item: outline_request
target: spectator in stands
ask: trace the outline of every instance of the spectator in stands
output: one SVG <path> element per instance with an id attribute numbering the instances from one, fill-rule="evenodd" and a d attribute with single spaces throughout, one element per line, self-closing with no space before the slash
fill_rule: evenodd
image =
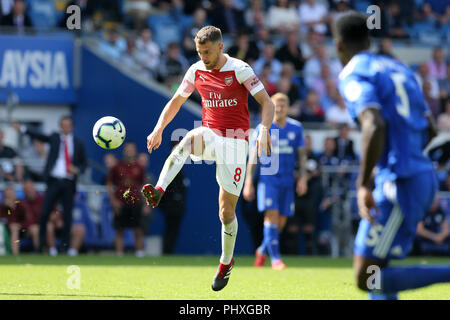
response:
<path id="1" fill-rule="evenodd" d="M 148 172 L 149 162 L 150 158 L 148 153 L 146 152 L 142 152 L 138 154 L 137 158 L 137 162 L 144 168 L 145 174 L 145 183 L 149 183 L 152 184 L 155 182 L 155 178 Z"/>
<path id="2" fill-rule="evenodd" d="M 179 46 L 177 42 L 173 42 L 168 45 L 166 53 L 161 60 L 160 64 L 158 80 L 165 83 L 167 87 L 171 88 L 175 84 L 181 83 L 182 78 L 188 67 L 188 62 L 182 54 Z"/>
<path id="3" fill-rule="evenodd" d="M 398 1 L 393 0 L 388 2 L 386 10 L 382 10 L 381 27 L 382 32 L 381 35 L 385 37 L 396 38 L 408 38 L 409 36 L 403 27 L 404 21 L 404 17 L 401 12 L 401 8 Z"/>
<path id="4" fill-rule="evenodd" d="M 325 83 L 325 92 L 320 98 L 320 104 L 326 113 L 328 110 L 336 105 L 338 105 L 340 97 L 339 91 L 338 91 L 336 83 L 333 79 L 328 79 Z"/>
<path id="5" fill-rule="evenodd" d="M 118 60 L 123 52 L 126 50 L 127 45 L 125 40 L 121 37 L 116 29 L 112 28 L 104 32 L 104 41 L 100 42 L 99 47 L 100 50 L 107 55 L 112 58 Z"/>
<path id="6" fill-rule="evenodd" d="M 443 49 L 440 47 L 435 47 L 432 54 L 432 59 L 427 63 L 428 67 L 428 76 L 433 79 L 439 80 L 443 80 L 447 78 L 446 69 L 446 64 L 445 62 Z"/>
<path id="7" fill-rule="evenodd" d="M 301 112 L 298 118 L 300 122 L 324 122 L 325 118 L 324 117 L 324 112 L 319 103 L 319 98 L 316 92 L 311 90 L 307 95 L 304 103 L 301 108 Z"/>
<path id="8" fill-rule="evenodd" d="M 142 215 L 150 213 L 149 206 L 143 206 L 143 201 L 140 192 L 140 188 L 145 182 L 145 172 L 143 167 L 136 161 L 137 153 L 136 143 L 127 140 L 123 148 L 123 152 L 124 158 L 113 167 L 109 173 L 107 183 L 108 192 L 114 212 L 114 227 L 116 231 L 115 238 L 115 248 L 117 255 L 122 256 L 124 253 L 124 244 L 123 237 L 125 228 L 132 228 L 135 236 L 136 257 L 144 257 L 144 230 Z"/>
<path id="9" fill-rule="evenodd" d="M 106 169 L 107 174 L 103 177 L 102 182 L 102 184 L 106 185 L 108 175 L 111 170 L 118 162 L 118 160 L 116 156 L 112 153 L 106 153 L 103 158 L 103 162 Z"/>
<path id="10" fill-rule="evenodd" d="M 142 29 L 146 25 L 146 21 L 148 17 L 151 13 L 155 12 L 153 5 L 156 1 L 140 0 L 125 0 L 123 7 L 125 18 L 128 19 L 130 27 L 137 30 Z"/>
<path id="11" fill-rule="evenodd" d="M 430 77 L 429 71 L 429 67 L 428 63 L 424 62 L 420 64 L 418 69 L 415 75 L 416 80 L 421 88 L 423 88 L 425 82 L 428 81 L 430 84 L 430 90 L 429 94 L 432 99 L 438 99 L 439 97 L 439 85 L 436 79 Z"/>
<path id="12" fill-rule="evenodd" d="M 320 78 L 322 69 L 322 64 L 327 64 L 330 69 L 330 77 L 335 80 L 337 80 L 339 74 L 342 69 L 341 63 L 335 59 L 330 59 L 327 52 L 326 48 L 324 44 L 320 44 L 315 48 L 314 52 L 314 56 L 309 59 L 306 63 L 304 67 L 304 79 L 305 83 L 308 88 L 312 88 L 314 81 Z"/>
<path id="13" fill-rule="evenodd" d="M 187 59 L 190 65 L 198 60 L 198 55 L 195 44 L 194 40 L 195 36 L 200 29 L 206 25 L 207 15 L 206 10 L 200 7 L 195 10 L 193 17 L 193 23 L 185 28 L 182 32 L 182 50 L 184 55 Z"/>
<path id="14" fill-rule="evenodd" d="M 342 123 L 339 128 L 339 135 L 335 138 L 335 142 L 336 147 L 334 152 L 334 156 L 338 158 L 342 162 L 344 159 L 348 162 L 355 162 L 357 159 L 356 154 L 354 150 L 353 141 L 349 138 L 350 128 L 348 124 Z"/>
<path id="15" fill-rule="evenodd" d="M 450 98 L 449 96 L 446 100 L 445 105 L 445 112 L 439 115 L 437 119 L 437 124 L 440 131 L 443 131 L 450 132 Z"/>
<path id="16" fill-rule="evenodd" d="M 249 39 L 249 34 L 248 30 L 243 30 L 239 32 L 236 41 L 236 43 L 229 48 L 227 53 L 231 56 L 242 60 L 246 62 L 251 65 L 258 59 L 259 55 L 259 50 L 255 42 Z"/>
<path id="17" fill-rule="evenodd" d="M 245 11 L 244 16 L 245 21 L 247 26 L 251 27 L 253 29 L 253 33 L 257 33 L 259 27 L 267 24 L 266 14 L 264 8 L 264 1 L 262 0 L 251 0 L 249 8 Z"/>
<path id="18" fill-rule="evenodd" d="M 395 58 L 395 57 L 392 51 L 392 40 L 389 38 L 384 38 L 380 40 L 378 48 L 378 54 L 385 55 L 390 57 Z"/>
<path id="19" fill-rule="evenodd" d="M 153 78 L 156 78 L 160 62 L 160 56 L 161 54 L 160 49 L 157 43 L 153 41 L 152 36 L 153 38 L 152 31 L 148 28 L 144 28 L 140 33 L 139 37 L 136 41 L 136 48 L 140 53 L 139 59 L 142 64 L 151 74 Z"/>
<path id="20" fill-rule="evenodd" d="M 25 126 L 21 126 L 17 123 L 12 124 L 16 129 L 25 134 L 49 144 L 50 148 L 44 172 L 44 178 L 47 183 L 44 204 L 42 210 L 39 229 L 40 235 L 40 252 L 44 248 L 46 240 L 46 227 L 49 217 L 57 202 L 61 201 L 63 208 L 63 212 L 64 228 L 62 234 L 62 248 L 64 252 L 70 248 L 70 237 L 72 218 L 72 212 L 78 176 L 84 172 L 87 166 L 87 159 L 82 141 L 73 135 L 73 122 L 70 116 L 65 116 L 60 119 L 60 132 L 55 132 L 50 135 L 39 133 Z"/>
<path id="21" fill-rule="evenodd" d="M 306 36 L 306 40 L 304 36 L 303 38 L 301 39 L 306 41 L 300 41 L 300 46 L 305 62 L 309 60 L 315 56 L 316 50 L 321 44 L 322 40 L 322 36 L 318 33 L 313 30 L 311 30 Z"/>
<path id="22" fill-rule="evenodd" d="M 1 17 L 5 16 L 11 13 L 14 4 L 14 0 L 3 0 L 1 1 L 0 2 L 1 11 L 0 14 L 0 19 L 1 21 Z"/>
<path id="23" fill-rule="evenodd" d="M 261 74 L 263 69 L 265 65 L 269 64 L 270 66 L 271 73 L 269 76 L 268 80 L 273 83 L 278 83 L 282 69 L 282 64 L 275 56 L 275 47 L 271 41 L 266 42 L 261 56 L 257 59 L 253 65 L 253 68 L 256 74 Z"/>
<path id="24" fill-rule="evenodd" d="M 33 181 L 38 182 L 44 182 L 44 178 L 43 175 L 45 166 L 45 162 L 47 158 L 48 152 L 45 143 L 37 139 L 33 139 L 31 147 L 27 148 L 22 152 L 21 157 L 25 160 L 26 166 L 26 171 L 25 175 L 32 179 Z"/>
<path id="25" fill-rule="evenodd" d="M 263 84 L 269 95 L 272 95 L 276 93 L 277 87 L 276 83 L 272 82 L 270 77 L 272 73 L 271 65 L 268 63 L 266 63 L 263 68 L 261 73 L 257 73 L 258 76 L 260 80 Z"/>
<path id="26" fill-rule="evenodd" d="M 34 182 L 31 180 L 25 180 L 23 184 L 23 189 L 25 197 L 21 203 L 25 206 L 26 210 L 26 216 L 24 221 L 22 224 L 22 228 L 26 230 L 27 234 L 32 240 L 33 246 L 35 251 L 38 252 L 39 248 L 39 225 L 43 202 L 44 200 L 44 196 L 37 193 Z"/>
<path id="27" fill-rule="evenodd" d="M 315 91 L 319 96 L 323 96 L 326 92 L 326 83 L 328 80 L 332 80 L 331 75 L 330 68 L 328 64 L 324 62 L 321 65 L 321 69 L 320 76 L 316 78 L 313 82 L 311 86 L 311 89 Z"/>
<path id="28" fill-rule="evenodd" d="M 255 34 L 256 34 L 256 41 L 255 39 L 256 44 L 260 51 L 260 52 L 263 51 L 264 48 L 266 43 L 269 42 L 270 42 L 270 38 L 271 36 L 268 28 L 264 27 L 260 27 Z"/>
<path id="29" fill-rule="evenodd" d="M 333 5 L 328 16 L 329 18 L 328 23 L 328 27 L 330 31 L 330 34 L 333 34 L 334 22 L 341 16 L 347 13 L 351 10 L 351 5 L 350 0 L 334 0 L 332 1 Z"/>
<path id="30" fill-rule="evenodd" d="M 323 151 L 319 156 L 319 160 L 322 166 L 337 166 L 339 163 L 339 158 L 335 155 L 336 153 L 336 142 L 335 138 L 330 137 L 326 137 L 324 141 L 324 146 Z"/>
<path id="31" fill-rule="evenodd" d="M 432 6 L 430 1 L 424 1 L 422 4 L 421 9 L 420 20 L 421 22 L 425 22 L 427 23 L 434 28 L 436 25 L 439 19 L 439 15 L 433 9 L 434 6 Z"/>
<path id="32" fill-rule="evenodd" d="M 17 201 L 16 195 L 14 187 L 7 185 L 3 191 L 3 202 L 0 206 L 0 222 L 3 222 L 6 226 L 8 230 L 9 234 L 11 250 L 14 255 L 18 255 L 20 251 L 20 245 L 19 240 L 21 228 L 21 224 L 25 221 L 26 215 L 26 209 L 23 204 Z"/>
<path id="33" fill-rule="evenodd" d="M 345 102 L 341 95 L 338 94 L 337 99 L 338 99 L 338 103 L 332 106 L 327 110 L 325 112 L 325 116 L 326 122 L 334 126 L 340 126 L 341 124 L 345 124 L 349 126 L 354 128 L 355 124 L 347 109 Z"/>
<path id="34" fill-rule="evenodd" d="M 189 184 L 189 181 L 184 174 L 181 170 L 166 190 L 163 198 L 158 206 L 165 216 L 165 227 L 163 239 L 163 254 L 173 254 L 178 237 L 179 231 L 186 207 L 185 202 L 187 188 Z M 172 142 L 172 149 L 179 143 L 175 141 L 176 142 Z"/>
<path id="35" fill-rule="evenodd" d="M 279 81 L 277 86 L 277 90 L 275 91 L 286 94 L 289 98 L 289 101 L 293 101 L 290 103 L 289 110 L 288 114 L 298 114 L 299 109 L 300 107 L 300 103 L 299 88 L 292 82 L 291 77 L 287 76 L 282 76 Z"/>
<path id="36" fill-rule="evenodd" d="M 445 99 L 449 97 L 450 97 L 450 63 L 447 63 L 446 68 L 446 78 L 443 79 L 439 81 L 438 82 L 440 93 L 440 95 L 441 99 Z"/>
<path id="37" fill-rule="evenodd" d="M 328 10 L 326 6 L 321 2 L 314 0 L 303 0 L 299 7 L 299 18 L 301 26 L 300 29 L 301 33 L 307 34 L 311 28 L 316 32 L 321 35 L 325 35 L 327 31 L 328 14 Z"/>
<path id="38" fill-rule="evenodd" d="M 276 52 L 276 58 L 283 63 L 288 62 L 292 63 L 294 66 L 296 71 L 298 72 L 302 71 L 305 61 L 303 57 L 302 52 L 299 45 L 299 39 L 297 30 L 293 31 L 287 33 L 285 42 Z"/>
<path id="39" fill-rule="evenodd" d="M 298 32 L 299 24 L 299 20 L 298 13 L 294 5 L 288 0 L 276 0 L 274 4 L 270 6 L 266 17 L 267 21 L 267 25 L 271 32 L 277 34 L 281 34 L 289 32 L 294 31 Z"/>
<path id="40" fill-rule="evenodd" d="M 3 141 L 4 139 L 4 133 L 0 128 L 0 180 L 6 180 L 4 181 L 14 182 L 16 179 L 16 171 L 14 162 L 17 160 L 17 154 L 15 150 L 9 146 L 5 146 Z"/>
<path id="41" fill-rule="evenodd" d="M 219 0 L 210 15 L 211 19 L 211 24 L 215 26 L 221 30 L 223 34 L 229 34 L 236 35 L 241 28 L 245 28 L 246 26 L 243 12 L 233 6 L 233 0 Z"/>
<path id="42" fill-rule="evenodd" d="M 421 253 L 436 253 L 438 252 L 448 254 L 450 246 L 449 229 L 449 222 L 444 212 L 439 203 L 439 197 L 437 193 L 431 208 L 423 219 L 418 223 L 417 230 L 417 239 Z"/>
<path id="43" fill-rule="evenodd" d="M 422 85 L 425 100 L 430 108 L 431 112 L 436 120 L 441 111 L 441 108 L 439 99 L 434 96 L 433 91 L 432 79 L 426 79 L 423 83 L 423 87 Z"/>
<path id="44" fill-rule="evenodd" d="M 26 11 L 26 6 L 24 0 L 15 0 L 11 11 L 7 16 L 2 17 L 1 22 L 3 26 L 14 27 L 18 33 L 24 33 L 26 27 L 27 28 L 32 27 L 32 23 L 30 18 Z"/>
<path id="45" fill-rule="evenodd" d="M 136 44 L 135 39 L 133 36 L 129 36 L 126 40 L 126 50 L 121 53 L 119 60 L 120 64 L 126 67 L 136 73 L 142 72 L 144 71 L 140 64 L 140 53 L 136 48 Z"/>

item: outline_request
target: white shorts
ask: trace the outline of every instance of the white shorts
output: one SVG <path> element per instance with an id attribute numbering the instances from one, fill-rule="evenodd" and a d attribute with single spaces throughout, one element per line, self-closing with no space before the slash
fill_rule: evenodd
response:
<path id="1" fill-rule="evenodd" d="M 193 161 L 214 161 L 216 164 L 216 179 L 219 185 L 226 191 L 234 195 L 239 196 L 243 187 L 245 177 L 247 156 L 248 152 L 248 142 L 243 139 L 228 138 L 218 135 L 211 128 L 201 126 L 193 130 L 192 133 L 199 134 L 203 137 L 205 147 L 202 155 L 198 156 L 191 154 L 190 156 Z"/>

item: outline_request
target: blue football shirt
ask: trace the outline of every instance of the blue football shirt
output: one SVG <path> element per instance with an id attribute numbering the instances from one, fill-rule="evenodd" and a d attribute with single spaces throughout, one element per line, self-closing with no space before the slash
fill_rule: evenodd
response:
<path id="1" fill-rule="evenodd" d="M 303 127 L 299 121 L 287 117 L 285 127 L 279 127 L 276 123 L 272 123 L 270 130 L 272 145 L 272 151 L 270 156 L 262 154 L 260 158 L 260 182 L 268 183 L 280 186 L 289 186 L 294 184 L 294 174 L 298 152 L 298 148 L 304 147 Z M 256 148 L 256 141 L 261 125 L 258 125 L 252 138 L 252 146 Z"/>
<path id="2" fill-rule="evenodd" d="M 429 112 L 429 108 L 424 99 L 422 91 L 416 81 L 412 70 L 398 61 L 392 58 L 367 52 L 361 52 L 352 58 L 339 75 L 339 89 L 346 102 L 350 114 L 356 121 L 359 114 L 367 108 L 378 108 L 387 124 L 386 138 L 383 153 L 377 165 L 382 172 L 401 178 L 406 178 L 433 168 L 432 163 L 422 152 L 427 140 L 427 132 L 428 122 L 424 115 Z"/>

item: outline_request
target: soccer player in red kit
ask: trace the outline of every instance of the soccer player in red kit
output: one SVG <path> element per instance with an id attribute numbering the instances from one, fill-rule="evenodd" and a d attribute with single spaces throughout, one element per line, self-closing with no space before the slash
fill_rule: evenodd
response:
<path id="1" fill-rule="evenodd" d="M 249 114 L 248 109 L 248 93 L 250 93 L 262 107 L 262 128 L 257 139 L 258 153 L 270 154 L 271 142 L 268 130 L 274 117 L 274 105 L 262 84 L 247 63 L 223 53 L 223 47 L 221 30 L 212 26 L 207 26 L 198 31 L 194 39 L 200 60 L 189 68 L 178 90 L 164 108 L 153 131 L 147 138 L 147 148 L 150 153 L 160 146 L 164 129 L 176 115 L 182 105 L 196 88 L 202 97 L 202 126 L 189 132 L 167 158 L 155 187 L 146 184 L 142 189 L 144 196 L 153 207 L 157 206 L 167 187 L 177 174 L 189 156 L 194 160 L 210 160 L 216 162 L 216 178 L 220 187 L 219 196 L 219 217 L 222 223 L 222 252 L 218 269 L 212 284 L 212 290 L 218 291 L 224 288 L 228 282 L 231 270 L 234 262 L 233 255 L 238 226 L 235 211 L 236 205 L 244 182 L 248 149 Z"/>

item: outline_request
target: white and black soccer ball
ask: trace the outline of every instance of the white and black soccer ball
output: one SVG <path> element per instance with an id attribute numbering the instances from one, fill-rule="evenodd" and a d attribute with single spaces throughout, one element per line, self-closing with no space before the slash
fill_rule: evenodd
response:
<path id="1" fill-rule="evenodd" d="M 93 137 L 95 142 L 101 147 L 105 149 L 113 149 L 117 148 L 124 142 L 126 134 L 125 126 L 123 124 L 120 120 L 114 117 L 110 116 L 105 116 L 96 122 L 93 128 Z"/>

